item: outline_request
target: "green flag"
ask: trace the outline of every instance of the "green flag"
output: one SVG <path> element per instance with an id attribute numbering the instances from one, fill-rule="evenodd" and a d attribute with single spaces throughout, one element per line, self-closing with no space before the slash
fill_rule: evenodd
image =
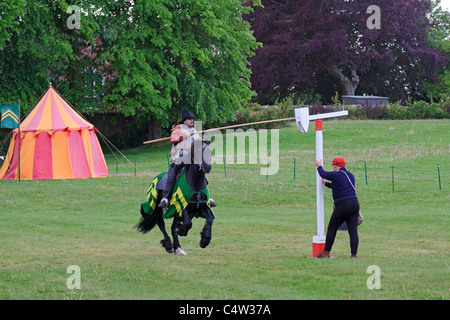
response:
<path id="1" fill-rule="evenodd" d="M 3 128 L 7 128 L 14 129 L 19 127 L 20 119 L 20 108 L 18 104 L 16 103 L 6 103 L 8 104 L 1 105 L 1 122 L 0 127 Z"/>

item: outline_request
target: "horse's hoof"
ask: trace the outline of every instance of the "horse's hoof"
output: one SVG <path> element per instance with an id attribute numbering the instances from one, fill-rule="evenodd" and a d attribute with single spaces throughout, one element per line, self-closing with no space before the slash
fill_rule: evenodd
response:
<path id="1" fill-rule="evenodd" d="M 209 238 L 204 238 L 206 239 L 201 239 L 199 243 L 199 246 L 202 248 L 206 248 L 209 244 L 211 239 Z"/>
<path id="2" fill-rule="evenodd" d="M 182 247 L 178 247 L 175 251 L 175 255 L 186 255 L 186 252 L 185 251 L 180 248 Z"/>
<path id="3" fill-rule="evenodd" d="M 171 242 L 164 239 L 163 238 L 160 242 L 161 244 L 165 249 L 167 253 L 173 253 L 174 251 L 173 246 Z"/>

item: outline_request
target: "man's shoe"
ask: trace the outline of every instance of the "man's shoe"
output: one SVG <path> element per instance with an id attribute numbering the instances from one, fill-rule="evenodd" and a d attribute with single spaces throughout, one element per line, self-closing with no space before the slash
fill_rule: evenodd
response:
<path id="1" fill-rule="evenodd" d="M 158 207 L 163 208 L 164 208 L 168 207 L 169 201 L 168 203 L 168 199 L 164 197 L 164 199 L 163 197 L 158 206 Z"/>
<path id="2" fill-rule="evenodd" d="M 317 254 L 316 257 L 317 258 L 330 258 L 330 251 L 324 250 L 323 251 L 323 252 Z"/>

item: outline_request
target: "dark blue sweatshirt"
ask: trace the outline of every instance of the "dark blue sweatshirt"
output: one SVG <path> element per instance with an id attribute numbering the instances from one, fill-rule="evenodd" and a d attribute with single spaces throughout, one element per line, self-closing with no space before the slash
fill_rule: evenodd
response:
<path id="1" fill-rule="evenodd" d="M 327 181 L 324 185 L 332 189 L 332 193 L 335 204 L 343 200 L 357 198 L 355 190 L 347 179 L 346 172 L 354 187 L 355 185 L 355 179 L 352 173 L 343 168 L 336 172 L 333 171 L 329 172 L 325 171 L 322 166 L 318 166 L 317 170 L 320 176 L 325 179 L 331 181 L 331 183 Z"/>

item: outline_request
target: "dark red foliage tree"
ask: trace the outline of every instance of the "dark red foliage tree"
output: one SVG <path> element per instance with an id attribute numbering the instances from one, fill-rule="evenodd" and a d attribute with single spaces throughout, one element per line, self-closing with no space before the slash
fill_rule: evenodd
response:
<path id="1" fill-rule="evenodd" d="M 253 89 L 257 92 L 261 103 L 270 103 L 276 99 L 285 97 L 292 93 L 297 94 L 311 88 L 322 96 L 326 103 L 338 91 L 341 95 L 368 94 L 389 96 L 391 100 L 405 99 L 419 94 L 423 80 L 432 80 L 438 67 L 445 63 L 445 57 L 437 50 L 427 43 L 426 35 L 429 22 L 426 15 L 431 11 L 431 2 L 420 0 L 262 0 L 263 7 L 258 7 L 246 18 L 251 24 L 255 37 L 263 45 L 250 60 L 253 73 L 251 80 Z M 380 10 L 379 29 L 375 28 L 376 16 L 374 11 L 367 12 L 370 5 L 377 5 Z"/>

